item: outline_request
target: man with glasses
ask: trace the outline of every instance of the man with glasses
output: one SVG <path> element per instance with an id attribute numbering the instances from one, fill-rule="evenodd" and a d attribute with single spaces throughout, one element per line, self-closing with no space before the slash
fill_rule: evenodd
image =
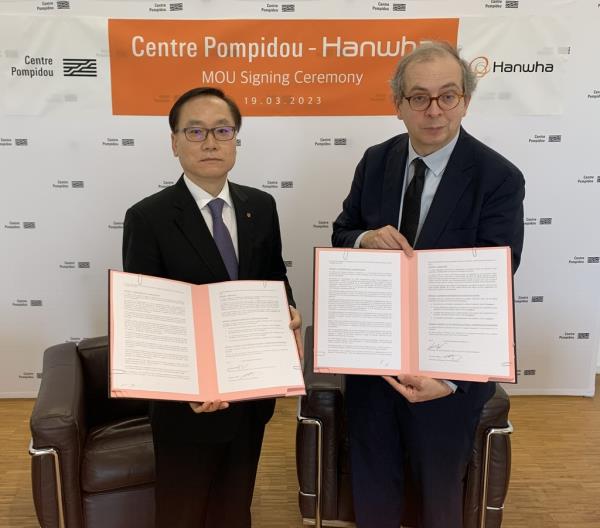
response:
<path id="1" fill-rule="evenodd" d="M 334 224 L 332 240 L 334 246 L 376 249 L 402 249 L 410 258 L 413 249 L 503 246 L 512 247 L 513 271 L 518 267 L 523 243 L 524 176 L 512 163 L 465 132 L 461 126 L 475 87 L 475 77 L 453 47 L 445 43 L 429 43 L 422 45 L 400 61 L 391 83 L 398 117 L 404 122 L 407 132 L 368 149 L 357 167 L 350 191 Z M 346 395 L 354 501 L 358 528 L 399 528 L 406 510 L 405 475 L 409 474 L 417 490 L 416 505 L 418 526 L 422 528 L 463 528 L 463 479 L 471 453 L 476 426 L 483 406 L 495 391 L 494 383 L 473 383 L 404 375 L 399 377 L 347 376 Z"/>
<path id="2" fill-rule="evenodd" d="M 265 192 L 227 181 L 236 158 L 236 136 L 241 126 L 241 114 L 236 104 L 218 88 L 194 88 L 178 98 L 169 114 L 172 150 L 182 166 L 183 174 L 176 184 L 140 201 L 127 211 L 124 224 L 123 253 L 124 270 L 198 284 L 240 279 L 279 280 L 284 281 L 291 305 L 293 300 L 283 260 L 279 224 L 274 198 Z M 211 401 L 196 403 L 156 401 L 150 407 L 156 466 L 156 528 L 249 528 L 251 524 L 250 508 L 265 424 L 273 414 L 274 399 L 242 402 Z M 291 306 L 292 322 L 299 343 L 300 315 Z"/>

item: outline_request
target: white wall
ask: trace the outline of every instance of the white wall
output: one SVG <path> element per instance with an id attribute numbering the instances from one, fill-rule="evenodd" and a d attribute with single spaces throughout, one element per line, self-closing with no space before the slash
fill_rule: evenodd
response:
<path id="1" fill-rule="evenodd" d="M 474 1 L 446 2 L 300 1 L 225 1 L 183 2 L 179 12 L 177 2 L 47 1 L 1 2 L 0 7 L 0 170 L 4 181 L 0 199 L 0 329 L 0 397 L 26 397 L 36 394 L 43 349 L 54 343 L 107 333 L 107 268 L 121 268 L 120 253 L 123 214 L 129 205 L 177 179 L 180 167 L 170 153 L 168 128 L 165 116 L 114 116 L 111 109 L 111 79 L 107 18 L 154 19 L 160 24 L 171 20 L 247 19 L 256 20 L 364 19 L 365 28 L 381 20 L 397 20 L 400 35 L 408 19 L 459 17 L 458 41 L 468 61 L 485 56 L 491 64 L 542 64 L 535 73 L 491 72 L 483 77 L 464 124 L 467 130 L 498 150 L 522 169 L 527 181 L 525 243 L 522 265 L 515 278 L 519 384 L 510 389 L 516 393 L 593 395 L 600 331 L 600 237 L 596 233 L 599 222 L 600 176 L 597 125 L 600 120 L 600 69 L 596 67 L 595 35 L 600 24 L 600 4 L 596 1 Z M 311 322 L 312 247 L 329 244 L 332 223 L 349 188 L 355 166 L 365 148 L 403 130 L 402 124 L 392 116 L 353 116 L 353 87 L 340 86 L 336 93 L 348 100 L 347 116 L 269 116 L 246 118 L 240 137 L 239 157 L 231 179 L 270 191 L 278 202 L 290 277 L 306 322 Z M 64 77 L 64 58 L 96 59 L 96 77 Z M 14 71 L 41 68 L 54 75 L 30 77 Z M 53 64 L 31 65 L 26 57 L 51 59 Z M 365 75 L 381 75 L 374 60 Z M 348 59 L 349 68 L 363 68 L 364 62 Z M 182 64 L 182 74 L 189 74 L 195 64 Z M 262 30 L 248 24 L 249 33 Z"/>

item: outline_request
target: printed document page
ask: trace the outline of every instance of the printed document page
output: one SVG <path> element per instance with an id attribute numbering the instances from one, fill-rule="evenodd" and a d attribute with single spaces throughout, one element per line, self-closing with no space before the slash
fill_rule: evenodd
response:
<path id="1" fill-rule="evenodd" d="M 503 376 L 509 376 L 509 364 L 507 352 L 509 339 L 509 319 L 510 309 L 507 294 L 510 277 L 505 248 L 481 249 L 418 252 L 419 328 L 419 368 L 423 371 L 434 371 Z"/>
<path id="2" fill-rule="evenodd" d="M 256 281 L 236 281 L 209 285 L 209 294 L 212 317 L 214 347 L 219 391 L 223 393 L 283 386 L 303 386 L 303 379 L 294 334 L 289 328 L 289 309 L 284 286 L 282 282 Z"/>
<path id="3" fill-rule="evenodd" d="M 111 369 L 115 387 L 122 389 L 184 393 L 199 393 L 196 359 L 191 287 L 183 283 L 134 274 L 111 273 L 113 293 L 112 297 L 114 350 L 122 352 L 112 357 Z"/>
<path id="4" fill-rule="evenodd" d="M 318 368 L 400 369 L 401 273 L 401 252 L 328 250 L 318 252 L 318 266 L 316 270 L 318 298 L 315 302 L 316 319 L 319 338 L 316 361 Z"/>

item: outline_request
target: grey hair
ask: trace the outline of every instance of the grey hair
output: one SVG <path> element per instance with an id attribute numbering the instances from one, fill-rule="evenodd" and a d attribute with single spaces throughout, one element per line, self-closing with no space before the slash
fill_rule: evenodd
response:
<path id="1" fill-rule="evenodd" d="M 404 86 L 406 71 L 407 67 L 412 63 L 427 62 L 439 57 L 450 56 L 456 60 L 462 70 L 463 90 L 465 98 L 469 98 L 475 90 L 477 80 L 475 75 L 471 70 L 468 63 L 460 57 L 459 51 L 453 46 L 446 42 L 437 41 L 423 42 L 413 51 L 401 59 L 398 64 L 390 83 L 396 103 L 398 104 L 404 96 Z"/>

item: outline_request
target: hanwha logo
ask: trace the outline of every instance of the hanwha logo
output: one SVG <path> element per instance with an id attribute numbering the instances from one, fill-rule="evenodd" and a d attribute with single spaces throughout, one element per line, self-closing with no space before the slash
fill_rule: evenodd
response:
<path id="1" fill-rule="evenodd" d="M 489 64 L 489 59 L 483 55 L 472 60 L 469 65 L 470 70 L 474 73 L 477 78 L 482 78 L 488 73 L 490 69 Z"/>

